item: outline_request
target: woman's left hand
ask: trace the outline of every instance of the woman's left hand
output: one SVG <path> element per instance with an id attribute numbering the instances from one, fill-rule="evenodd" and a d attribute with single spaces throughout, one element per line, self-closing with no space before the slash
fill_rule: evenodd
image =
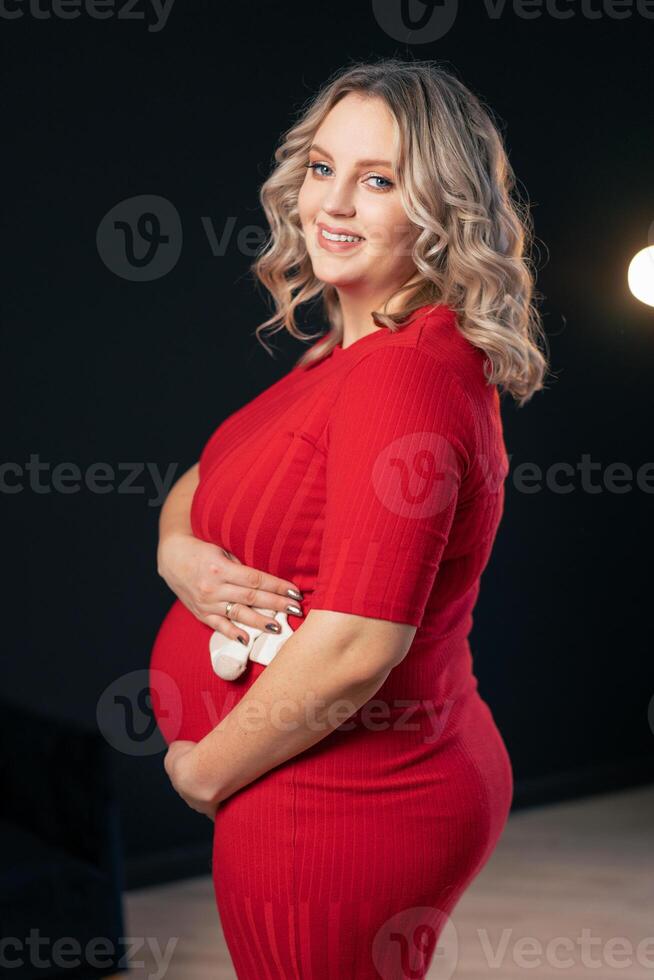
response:
<path id="1" fill-rule="evenodd" d="M 215 817 L 219 804 L 208 801 L 205 788 L 198 782 L 195 768 L 193 751 L 197 743 L 183 740 L 172 741 L 164 758 L 164 767 L 175 789 L 188 806 L 215 822 Z"/>

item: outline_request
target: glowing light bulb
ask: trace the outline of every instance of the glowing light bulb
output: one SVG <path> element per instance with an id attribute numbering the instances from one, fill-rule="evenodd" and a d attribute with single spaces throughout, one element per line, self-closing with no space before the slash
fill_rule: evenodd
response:
<path id="1" fill-rule="evenodd" d="M 633 295 L 647 305 L 654 306 L 654 244 L 638 252 L 631 261 L 628 270 L 628 285 Z"/>

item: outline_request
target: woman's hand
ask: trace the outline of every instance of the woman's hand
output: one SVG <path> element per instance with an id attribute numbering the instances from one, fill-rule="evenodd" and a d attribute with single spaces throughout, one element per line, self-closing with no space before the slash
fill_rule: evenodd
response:
<path id="1" fill-rule="evenodd" d="M 302 597 L 295 584 L 254 568 L 244 565 L 233 555 L 221 547 L 202 540 L 188 533 L 177 532 L 168 535 L 160 542 L 157 554 L 158 572 L 181 602 L 202 622 L 232 640 L 241 636 L 247 644 L 250 637 L 231 620 L 263 631 L 274 620 L 250 607 L 255 606 L 273 613 L 279 611 L 297 615 L 289 606 L 301 610 L 298 598 L 288 594 L 288 590 L 294 590 Z M 232 602 L 229 619 L 226 615 L 226 602 Z"/>
<path id="2" fill-rule="evenodd" d="M 209 800 L 206 788 L 199 783 L 194 767 L 194 759 L 193 752 L 197 743 L 184 740 L 176 740 L 171 742 L 164 758 L 164 767 L 175 789 L 182 798 L 191 808 L 204 815 L 214 822 L 219 804 Z"/>

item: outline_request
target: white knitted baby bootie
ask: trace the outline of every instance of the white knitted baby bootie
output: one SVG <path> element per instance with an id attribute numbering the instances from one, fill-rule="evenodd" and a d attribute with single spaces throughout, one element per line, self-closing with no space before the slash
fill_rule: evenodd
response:
<path id="1" fill-rule="evenodd" d="M 234 620 L 248 635 L 249 641 L 247 645 L 241 644 L 238 640 L 228 638 L 218 631 L 213 632 L 209 643 L 212 666 L 215 673 L 224 680 L 234 680 L 244 672 L 249 660 L 266 665 L 270 662 L 285 641 L 293 632 L 287 621 L 287 616 L 285 612 L 252 607 L 258 612 L 278 622 L 281 627 L 281 632 L 277 634 L 242 624 Z"/>

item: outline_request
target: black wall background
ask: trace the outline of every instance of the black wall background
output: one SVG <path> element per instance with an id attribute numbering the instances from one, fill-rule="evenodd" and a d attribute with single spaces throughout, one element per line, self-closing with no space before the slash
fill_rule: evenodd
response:
<path id="1" fill-rule="evenodd" d="M 303 346 L 278 333 L 272 359 L 258 343 L 253 330 L 268 314 L 267 299 L 248 272 L 253 255 L 236 243 L 246 226 L 264 224 L 257 197 L 279 137 L 303 102 L 345 61 L 391 55 L 442 60 L 487 102 L 503 122 L 512 164 L 530 200 L 540 246 L 538 278 L 555 379 L 522 410 L 503 400 L 505 435 L 511 462 L 504 519 L 482 585 L 471 641 L 479 684 L 510 750 L 516 778 L 516 805 L 652 779 L 650 573 L 653 485 L 637 487 L 636 470 L 652 460 L 652 368 L 654 364 L 654 310 L 631 297 L 626 284 L 627 261 L 646 244 L 654 217 L 652 63 L 653 22 L 636 9 L 619 20 L 596 0 L 594 19 L 571 1 L 572 18 L 519 16 L 510 4 L 494 19 L 483 3 L 464 5 L 446 35 L 432 44 L 402 43 L 381 29 L 370 3 L 224 5 L 176 0 L 162 30 L 150 30 L 156 19 L 144 2 L 132 9 L 146 19 L 110 17 L 44 18 L 10 0 L 21 17 L 0 17 L 5 228 L 2 238 L 2 360 L 4 371 L 4 548 L 3 687 L 15 701 L 92 728 L 109 691 L 142 689 L 154 636 L 174 597 L 156 574 L 155 555 L 160 496 L 151 474 L 168 472 L 169 485 L 192 463 L 219 422 L 290 368 Z M 130 885 L 173 874 L 196 854 L 198 868 L 209 868 L 210 824 L 176 797 L 163 770 L 163 740 L 124 745 L 116 735 L 114 756 Z M 183 230 L 181 254 L 173 269 L 151 281 L 130 281 L 106 267 L 95 240 L 101 220 L 119 201 L 145 194 L 162 196 L 177 209 Z M 597 465 L 594 493 L 583 488 L 578 471 L 570 492 L 524 491 L 517 484 L 521 464 L 579 466 L 585 454 Z M 81 484 L 75 493 L 53 489 L 55 467 L 64 462 L 79 466 Z M 623 493 L 601 489 L 609 466 L 619 461 L 632 469 Z M 111 467 L 105 493 L 94 492 L 83 483 L 90 466 L 101 462 Z M 206 229 L 212 223 L 218 237 L 234 225 L 224 255 L 213 255 Z M 25 468 L 32 457 L 43 463 L 40 493 Z M 129 488 L 121 487 L 127 464 L 141 465 Z M 327 327 L 313 315 L 304 324 L 315 335 Z"/>

